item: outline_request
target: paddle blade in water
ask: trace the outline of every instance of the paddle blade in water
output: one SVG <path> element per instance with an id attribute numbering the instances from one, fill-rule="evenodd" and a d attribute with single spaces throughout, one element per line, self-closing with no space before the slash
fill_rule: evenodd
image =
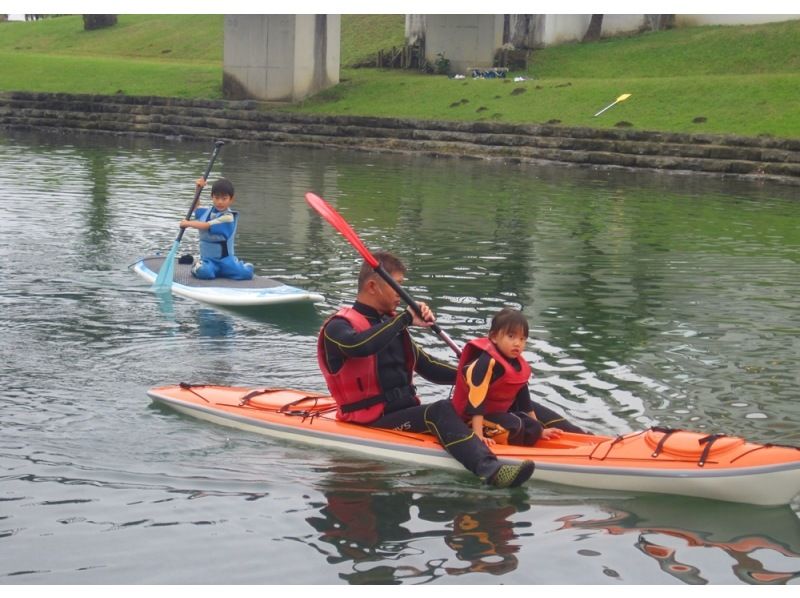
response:
<path id="1" fill-rule="evenodd" d="M 156 279 L 151 288 L 155 291 L 169 291 L 172 285 L 174 276 L 174 266 L 178 250 L 179 250 L 179 241 L 176 240 L 161 267 Z"/>
<path id="2" fill-rule="evenodd" d="M 307 203 L 325 219 L 330 224 L 343 235 L 370 265 L 371 267 L 376 268 L 379 266 L 379 262 L 366 247 L 355 232 L 340 214 L 322 198 L 313 193 L 309 192 L 304 195 Z"/>

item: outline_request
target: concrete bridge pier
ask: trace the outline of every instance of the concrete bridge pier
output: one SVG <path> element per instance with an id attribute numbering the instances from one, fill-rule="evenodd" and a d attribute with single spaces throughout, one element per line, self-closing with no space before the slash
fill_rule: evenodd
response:
<path id="1" fill-rule="evenodd" d="M 224 28 L 223 91 L 225 99 L 295 102 L 338 83 L 340 64 L 340 15 L 296 15 L 225 15 Z"/>
<path id="2" fill-rule="evenodd" d="M 503 44 L 504 15 L 485 14 L 463 15 L 448 15 L 424 15 L 425 41 L 425 57 L 430 63 L 435 63 L 440 55 L 449 60 L 451 73 L 465 73 L 472 67 L 489 68 L 493 66 L 495 53 Z"/>

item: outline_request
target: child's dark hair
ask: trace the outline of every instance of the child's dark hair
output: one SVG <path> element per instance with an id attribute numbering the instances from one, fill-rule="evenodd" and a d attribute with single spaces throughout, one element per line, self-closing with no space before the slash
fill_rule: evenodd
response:
<path id="1" fill-rule="evenodd" d="M 234 196 L 234 187 L 231 181 L 225 178 L 221 178 L 213 183 L 211 190 L 211 196 L 224 195 Z"/>
<path id="2" fill-rule="evenodd" d="M 514 332 L 521 331 L 526 338 L 529 332 L 529 325 L 526 317 L 518 310 L 506 307 L 500 310 L 492 319 L 489 335 L 497 334 L 507 330 Z"/>

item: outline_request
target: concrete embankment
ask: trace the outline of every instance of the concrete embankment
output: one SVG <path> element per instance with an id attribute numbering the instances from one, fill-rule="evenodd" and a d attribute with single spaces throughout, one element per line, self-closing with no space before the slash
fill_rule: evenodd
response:
<path id="1" fill-rule="evenodd" d="M 62 131 L 69 134 L 96 133 L 202 139 L 218 138 L 259 143 L 330 147 L 376 151 L 419 152 L 434 155 L 506 160 L 512 162 L 558 162 L 603 167 L 618 167 L 702 173 L 758 180 L 771 180 L 800 185 L 800 139 L 701 134 L 658 133 L 626 129 L 609 130 L 549 125 L 519 125 L 483 122 L 418 121 L 410 119 L 296 114 L 269 110 L 255 102 L 198 100 L 148 97 L 78 95 L 20 92 L 0 92 L 0 128 Z"/>

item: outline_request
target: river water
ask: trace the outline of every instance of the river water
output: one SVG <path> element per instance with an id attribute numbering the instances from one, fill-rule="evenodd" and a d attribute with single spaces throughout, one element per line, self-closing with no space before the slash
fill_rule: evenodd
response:
<path id="1" fill-rule="evenodd" d="M 594 491 L 532 482 L 517 492 L 486 489 L 467 473 L 440 471 L 292 444 L 193 420 L 150 404 L 145 391 L 152 386 L 183 381 L 325 390 L 315 362 L 315 334 L 324 317 L 353 298 L 359 255 L 306 205 L 302 194 L 313 189 L 336 206 L 370 248 L 395 250 L 408 264 L 407 289 L 433 306 L 441 326 L 459 343 L 486 333 L 488 318 L 504 304 L 523 308 L 532 325 L 528 357 L 535 371 L 531 389 L 537 399 L 595 432 L 622 433 L 657 424 L 747 436 L 751 440 L 800 445 L 799 365 L 800 361 L 800 205 L 796 188 L 680 175 L 236 144 L 225 146 L 212 175 L 232 178 L 242 216 L 236 252 L 256 265 L 256 271 L 323 294 L 324 304 L 241 313 L 224 312 L 182 298 L 164 302 L 128 268 L 141 256 L 169 250 L 210 152 L 211 143 L 0 133 L 0 186 L 2 190 L 0 374 L 0 584 L 250 583 L 255 584 L 735 584 L 796 583 L 800 580 L 800 504 L 769 508 L 664 496 Z M 435 336 L 421 332 L 418 342 L 444 360 L 451 353 Z M 445 398 L 449 389 L 420 383 L 425 399 Z M 187 253 L 197 248 L 192 231 L 181 244 Z"/>

